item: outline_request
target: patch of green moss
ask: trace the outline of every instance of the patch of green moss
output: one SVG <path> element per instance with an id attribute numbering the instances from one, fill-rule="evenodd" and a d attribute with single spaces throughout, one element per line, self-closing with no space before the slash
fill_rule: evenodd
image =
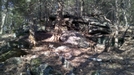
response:
<path id="1" fill-rule="evenodd" d="M 27 53 L 24 51 L 13 48 L 14 49 L 10 50 L 7 52 L 1 55 L 0 56 L 0 62 L 4 61 L 12 57 L 18 57 L 22 55 L 26 55 Z"/>
<path id="2" fill-rule="evenodd" d="M 100 75 L 98 71 L 94 71 L 94 73 L 93 71 L 91 75 Z"/>
<path id="3" fill-rule="evenodd" d="M 41 59 L 37 58 L 33 59 L 30 61 L 31 65 L 38 66 L 41 64 Z"/>

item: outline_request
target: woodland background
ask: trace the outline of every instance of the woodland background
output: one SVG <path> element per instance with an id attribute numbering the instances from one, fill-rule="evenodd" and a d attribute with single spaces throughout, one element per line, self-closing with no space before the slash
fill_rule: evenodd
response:
<path id="1" fill-rule="evenodd" d="M 134 37 L 133 33 L 134 25 L 134 21 L 133 23 L 134 17 L 134 0 L 1 0 L 0 3 L 0 63 L 0 74 L 3 75 L 20 75 L 18 74 L 25 75 L 62 75 L 133 75 L 134 73 L 133 64 L 134 66 L 134 54 L 133 50 L 134 44 L 133 45 Z M 82 39 L 86 37 L 86 42 L 88 42 L 89 46 L 81 45 L 81 40 L 75 47 L 73 43 L 71 43 L 71 46 L 63 43 L 61 38 L 64 32 L 65 31 L 69 31 L 69 34 L 76 34 L 76 32 L 84 37 L 79 37 Z M 69 55 L 72 49 L 79 52 L 72 54 L 73 59 L 68 59 L 65 57 L 61 57 L 50 53 L 55 53 L 58 47 L 62 46 L 65 45 L 67 46 L 69 50 Z M 17 68 L 18 65 L 21 68 Z M 69 67 L 71 63 L 71 68 Z M 76 60 L 77 62 L 72 61 Z M 67 37 L 71 37 L 70 35 Z M 65 54 L 63 50 L 64 55 Z M 77 37 L 79 36 L 74 36 Z M 83 39 L 82 43 L 83 44 Z M 65 49 L 66 51 L 66 46 Z"/>

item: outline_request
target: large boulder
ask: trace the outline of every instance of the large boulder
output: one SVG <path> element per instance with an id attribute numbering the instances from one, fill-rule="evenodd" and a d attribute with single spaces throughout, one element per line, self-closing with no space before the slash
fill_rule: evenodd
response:
<path id="1" fill-rule="evenodd" d="M 70 44 L 75 45 L 82 48 L 86 48 L 90 45 L 89 44 L 86 39 L 81 33 L 74 31 L 64 31 L 60 37 L 60 41 L 66 43 L 66 44 Z"/>

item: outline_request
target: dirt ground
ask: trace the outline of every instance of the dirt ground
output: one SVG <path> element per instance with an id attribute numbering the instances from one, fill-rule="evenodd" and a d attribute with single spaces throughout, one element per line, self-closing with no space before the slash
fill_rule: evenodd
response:
<path id="1" fill-rule="evenodd" d="M 73 67 L 73 70 L 74 74 L 79 75 L 134 75 L 134 43 L 133 45 L 134 40 L 129 40 L 125 42 L 119 49 L 113 48 L 108 52 L 105 52 L 103 51 L 105 46 L 103 45 L 97 45 L 96 48 L 96 53 L 95 51 L 91 49 L 91 47 L 84 49 L 86 48 L 81 48 L 71 47 L 72 53 L 72 57 L 69 59 L 66 60 L 70 62 L 71 68 Z M 65 74 L 72 69 L 68 69 L 62 65 L 61 66 L 61 61 L 56 56 L 54 53 L 55 51 L 56 50 L 48 47 L 51 45 L 53 45 L 55 47 L 61 46 L 63 45 L 62 43 L 46 42 L 42 40 L 40 43 L 41 44 L 30 51 L 33 51 L 29 53 L 32 55 L 39 55 L 38 57 L 42 59 L 43 62 L 48 63 L 51 65 L 55 66 L 55 69 L 59 70 L 63 73 Z M 25 56 L 28 57 L 29 57 L 29 55 Z M 56 64 L 53 64 L 54 63 Z"/>
<path id="2" fill-rule="evenodd" d="M 134 40 L 129 40 L 124 43 L 119 49 L 110 47 L 112 48 L 111 49 L 109 52 L 104 52 L 104 45 L 97 45 L 96 47 L 96 51 L 90 48 L 92 47 L 84 48 L 70 47 L 70 45 L 62 44 L 64 43 L 54 42 L 47 42 L 44 40 L 40 40 L 42 41 L 38 41 L 38 45 L 30 50 L 29 50 L 27 55 L 21 57 L 24 61 L 25 59 L 24 63 L 26 63 L 32 59 L 35 58 L 40 58 L 42 63 L 47 63 L 52 66 L 53 66 L 55 70 L 59 71 L 64 75 L 68 75 L 66 74 L 70 72 L 71 69 L 75 75 L 134 75 Z M 69 62 L 69 66 L 62 65 L 62 63 L 59 58 L 56 54 L 54 49 L 60 46 L 64 46 L 69 46 L 71 51 L 71 55 L 72 57 L 66 60 Z M 23 65 L 25 64 L 20 64 Z M 52 46 L 54 47 L 51 47 Z"/>
<path id="3" fill-rule="evenodd" d="M 75 50 L 79 50 L 73 53 L 73 57 L 72 58 L 68 60 L 71 64 L 74 68 L 75 66 L 74 73 L 77 75 L 96 75 L 94 74 L 103 75 L 134 75 L 134 56 L 133 58 L 134 54 L 133 49 L 134 46 L 132 46 L 128 45 L 130 46 L 125 46 L 120 49 L 121 50 L 117 49 L 114 49 L 109 52 L 103 52 L 103 50 L 100 52 L 96 53 L 95 54 L 93 50 L 92 52 L 90 48 L 86 49 L 73 49 Z M 103 61 L 96 61 L 100 59 Z M 97 60 L 92 60 L 93 58 Z M 43 60 L 47 60 L 49 59 L 45 59 Z M 50 61 L 54 62 L 51 60 L 50 60 Z M 59 68 L 61 68 L 60 66 Z"/>

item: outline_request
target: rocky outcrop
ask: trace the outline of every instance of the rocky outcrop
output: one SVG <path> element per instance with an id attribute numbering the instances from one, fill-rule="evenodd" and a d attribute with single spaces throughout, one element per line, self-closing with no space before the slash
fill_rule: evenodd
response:
<path id="1" fill-rule="evenodd" d="M 92 14 L 84 16 L 79 17 L 72 15 L 68 14 L 64 14 L 66 15 L 63 15 L 63 23 L 62 24 L 63 26 L 67 26 L 68 31 L 69 30 L 73 30 L 85 32 L 89 34 L 98 34 L 99 33 L 104 34 L 108 34 L 112 32 L 111 28 L 112 24 L 110 20 L 105 17 L 107 16 L 100 14 L 95 14 L 97 15 L 93 14 Z M 49 19 L 53 21 L 55 21 L 56 16 L 54 14 L 52 17 L 51 15 Z"/>

